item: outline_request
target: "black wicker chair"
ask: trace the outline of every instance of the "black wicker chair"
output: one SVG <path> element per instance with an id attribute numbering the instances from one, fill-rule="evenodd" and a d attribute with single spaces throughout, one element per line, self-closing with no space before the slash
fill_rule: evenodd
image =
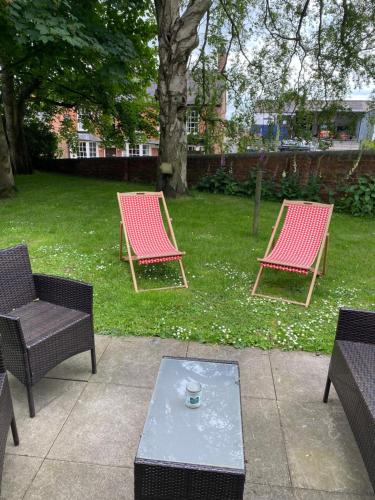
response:
<path id="1" fill-rule="evenodd" d="M 26 245 L 20 245 L 0 251 L 0 325 L 1 347 L 6 368 L 27 387 L 30 417 L 35 417 L 35 411 L 32 388 L 47 372 L 64 360 L 78 353 L 91 350 L 92 373 L 96 373 L 96 361 L 93 328 L 93 289 L 91 285 L 64 278 L 39 274 L 32 274 L 28 252 Z"/>
<path id="2" fill-rule="evenodd" d="M 19 441 L 15 418 L 14 416 L 13 407 L 9 386 L 8 378 L 1 354 L 0 352 L 0 493 L 1 491 L 1 482 L 3 467 L 5 451 L 9 427 L 11 427 L 13 437 L 14 445 L 19 446 Z"/>
<path id="3" fill-rule="evenodd" d="M 361 453 L 373 487 L 375 491 L 375 312 L 341 309 L 340 312 L 336 335 L 323 401 L 327 403 L 331 382 L 332 382 L 340 399 Z"/>

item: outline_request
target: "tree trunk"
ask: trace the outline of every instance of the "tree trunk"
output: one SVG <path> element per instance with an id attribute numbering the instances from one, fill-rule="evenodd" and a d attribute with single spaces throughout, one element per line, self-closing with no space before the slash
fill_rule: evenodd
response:
<path id="1" fill-rule="evenodd" d="M 161 189 L 169 196 L 187 193 L 187 142 L 185 120 L 186 115 L 188 59 L 191 53 L 198 45 L 198 27 L 201 20 L 209 8 L 212 0 L 190 0 L 184 12 L 180 16 L 181 0 L 155 0 L 155 4 L 158 30 L 159 52 L 159 76 L 157 93 L 160 109 L 159 121 L 160 125 L 159 164 L 166 162 L 172 165 L 173 173 L 169 175 L 161 173 L 159 168 L 157 189 Z"/>
<path id="2" fill-rule="evenodd" d="M 6 139 L 4 130 L 3 121 L 0 116 L 0 198 L 8 197 L 13 195 L 15 191 L 15 185 L 11 165 L 9 155 L 8 147 Z"/>
<path id="3" fill-rule="evenodd" d="M 11 164 L 15 173 L 24 174 L 32 174 L 32 169 L 31 161 L 28 153 L 24 130 L 25 101 L 21 99 L 17 102 L 15 94 L 14 83 L 14 75 L 4 68 L 2 72 L 2 97 L 4 109 L 6 135 L 8 142 Z"/>

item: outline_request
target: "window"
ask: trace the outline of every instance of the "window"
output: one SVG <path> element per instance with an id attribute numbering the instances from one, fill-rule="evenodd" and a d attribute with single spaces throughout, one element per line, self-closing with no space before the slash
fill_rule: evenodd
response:
<path id="1" fill-rule="evenodd" d="M 91 142 L 91 141 L 87 144 L 89 144 L 89 157 L 97 157 L 97 143 L 95 142 Z"/>
<path id="2" fill-rule="evenodd" d="M 78 147 L 78 155 L 76 155 L 80 158 L 88 158 L 97 157 L 98 155 L 98 143 L 93 141 L 80 141 Z"/>
<path id="3" fill-rule="evenodd" d="M 188 145 L 187 148 L 188 152 L 195 153 L 204 153 L 204 146 L 200 145 Z"/>
<path id="4" fill-rule="evenodd" d="M 87 157 L 87 143 L 85 142 L 79 142 L 78 152 L 78 156 L 79 158 L 83 158 Z"/>
<path id="5" fill-rule="evenodd" d="M 129 145 L 129 156 L 140 156 L 140 145 Z"/>
<path id="6" fill-rule="evenodd" d="M 199 133 L 199 114 L 196 110 L 192 109 L 191 109 L 187 111 L 186 125 L 187 133 L 190 134 L 195 134 Z"/>
<path id="7" fill-rule="evenodd" d="M 131 156 L 129 157 L 136 156 L 149 156 L 151 153 L 149 144 L 137 144 L 135 145 L 126 143 L 125 146 L 125 151 L 124 156 Z"/>
<path id="8" fill-rule="evenodd" d="M 85 130 L 81 121 L 81 118 L 78 112 L 77 113 L 77 130 L 83 132 L 81 131 L 85 131 Z"/>

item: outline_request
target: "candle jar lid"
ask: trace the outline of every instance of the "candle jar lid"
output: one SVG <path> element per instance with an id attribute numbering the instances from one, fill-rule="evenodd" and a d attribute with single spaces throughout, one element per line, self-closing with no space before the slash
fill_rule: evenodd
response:
<path id="1" fill-rule="evenodd" d="M 200 383 L 196 381 L 189 381 L 186 386 L 186 390 L 190 393 L 198 393 L 201 391 L 202 387 Z"/>

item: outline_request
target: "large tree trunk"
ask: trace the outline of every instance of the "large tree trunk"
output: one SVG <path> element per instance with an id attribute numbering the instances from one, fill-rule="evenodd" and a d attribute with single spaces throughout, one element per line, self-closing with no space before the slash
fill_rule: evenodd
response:
<path id="1" fill-rule="evenodd" d="M 10 157 L 14 172 L 21 174 L 28 174 L 32 173 L 32 167 L 30 158 L 28 153 L 24 130 L 25 100 L 21 98 L 17 100 L 15 95 L 14 82 L 14 75 L 4 68 L 2 72 L 2 96 L 4 111 L 6 132 L 9 148 Z"/>
<path id="2" fill-rule="evenodd" d="M 15 190 L 15 185 L 11 165 L 9 155 L 8 147 L 5 135 L 4 127 L 2 118 L 0 116 L 0 198 L 8 197 L 12 195 Z"/>
<path id="3" fill-rule="evenodd" d="M 193 49 L 197 47 L 199 42 L 197 30 L 201 20 L 209 8 L 212 0 L 190 0 L 185 12 L 180 16 L 181 0 L 155 0 L 155 4 L 158 28 L 159 54 L 159 77 L 157 93 L 160 109 L 160 125 L 159 163 L 171 163 L 173 171 L 172 175 L 158 174 L 158 189 L 162 189 L 169 196 L 187 193 L 187 141 L 185 124 L 187 95 L 187 80 L 188 60 Z"/>

